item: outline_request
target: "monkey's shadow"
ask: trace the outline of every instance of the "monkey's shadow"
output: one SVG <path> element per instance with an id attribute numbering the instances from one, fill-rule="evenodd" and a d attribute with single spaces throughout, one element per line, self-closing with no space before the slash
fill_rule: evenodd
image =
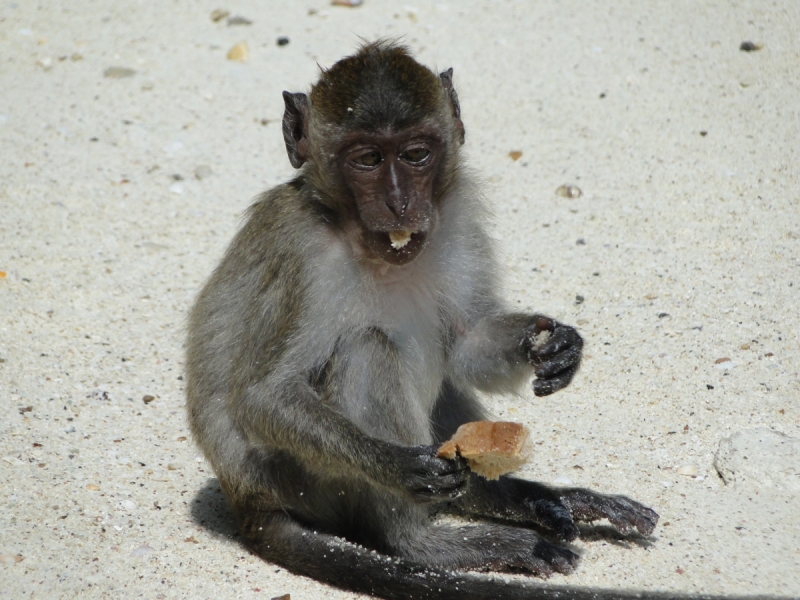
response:
<path id="1" fill-rule="evenodd" d="M 208 531 L 213 537 L 231 540 L 240 541 L 237 527 L 224 495 L 216 478 L 209 478 L 197 492 L 190 503 L 190 515 L 194 523 Z"/>

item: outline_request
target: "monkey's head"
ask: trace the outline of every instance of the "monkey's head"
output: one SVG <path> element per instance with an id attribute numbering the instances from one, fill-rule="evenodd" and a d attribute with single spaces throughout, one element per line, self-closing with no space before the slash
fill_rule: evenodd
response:
<path id="1" fill-rule="evenodd" d="M 360 225 L 361 243 L 369 255 L 395 265 L 407 264 L 418 255 L 435 227 L 439 204 L 454 180 L 459 147 L 465 140 L 457 95 L 452 85 L 452 68 L 438 75 L 412 59 L 406 48 L 390 42 L 376 42 L 365 45 L 353 56 L 344 58 L 323 73 L 309 94 L 284 92 L 285 108 L 283 131 L 289 158 L 295 168 L 305 167 L 305 175 L 320 194 L 320 201 L 343 219 L 356 219 Z"/>

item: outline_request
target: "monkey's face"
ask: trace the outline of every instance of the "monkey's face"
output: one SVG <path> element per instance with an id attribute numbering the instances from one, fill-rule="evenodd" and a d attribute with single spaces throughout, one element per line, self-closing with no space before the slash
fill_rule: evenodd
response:
<path id="1" fill-rule="evenodd" d="M 418 125 L 399 133 L 368 133 L 360 132 L 343 144 L 339 162 L 344 181 L 353 195 L 362 227 L 363 238 L 368 250 L 379 259 L 394 265 L 402 265 L 410 262 L 422 251 L 435 224 L 436 206 L 434 201 L 437 176 L 442 160 L 443 145 L 436 133 Z"/>

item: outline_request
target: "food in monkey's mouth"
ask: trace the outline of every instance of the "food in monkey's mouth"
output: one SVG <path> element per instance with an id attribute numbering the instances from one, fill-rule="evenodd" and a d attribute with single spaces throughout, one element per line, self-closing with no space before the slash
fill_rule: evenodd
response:
<path id="1" fill-rule="evenodd" d="M 396 250 L 399 250 L 405 247 L 411 240 L 412 232 L 407 230 L 398 230 L 394 231 L 390 231 L 389 236 L 392 248 Z"/>

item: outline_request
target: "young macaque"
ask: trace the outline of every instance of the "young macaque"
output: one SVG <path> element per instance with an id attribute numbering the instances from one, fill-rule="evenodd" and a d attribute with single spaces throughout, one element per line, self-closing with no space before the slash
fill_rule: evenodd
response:
<path id="1" fill-rule="evenodd" d="M 527 584 L 506 585 L 458 570 L 514 570 L 541 576 L 572 571 L 579 556 L 539 535 L 534 525 L 569 543 L 580 534 L 575 522 L 606 518 L 622 533 L 651 534 L 659 517 L 653 510 L 623 496 L 609 496 L 578 488 L 560 489 L 506 476 L 494 482 L 471 474 L 463 457 L 439 458 L 436 449 L 464 423 L 486 419 L 474 390 L 514 391 L 532 378 L 535 395 L 546 396 L 568 385 L 579 367 L 583 342 L 575 329 L 542 315 L 509 312 L 497 294 L 497 265 L 485 227 L 486 217 L 480 190 L 461 164 L 464 127 L 450 69 L 438 75 L 416 62 L 402 45 L 377 41 L 323 71 L 309 94 L 285 92 L 284 138 L 291 164 L 300 170 L 294 179 L 263 194 L 249 210 L 247 221 L 199 295 L 190 316 L 187 364 L 188 413 L 194 437 L 213 467 L 247 544 L 260 556 L 291 571 L 345 588 L 388 598 L 549 598 L 547 586 Z M 431 512 L 446 510 L 490 519 L 456 527 L 432 523 Z M 562 598 L 605 597 L 589 590 L 573 590 Z"/>

